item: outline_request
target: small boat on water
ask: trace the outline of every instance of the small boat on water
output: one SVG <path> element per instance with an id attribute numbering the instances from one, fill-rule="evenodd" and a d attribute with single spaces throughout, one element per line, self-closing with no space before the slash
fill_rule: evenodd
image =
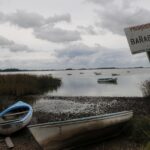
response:
<path id="1" fill-rule="evenodd" d="M 80 74 L 85 74 L 82 72 L 80 72 Z"/>
<path id="2" fill-rule="evenodd" d="M 121 112 L 114 113 L 88 117 L 64 121 L 51 122 L 40 124 L 32 125 L 28 126 L 29 129 L 32 134 L 36 140 L 41 146 L 44 150 L 56 150 L 71 149 L 85 145 L 97 140 L 100 141 L 112 136 L 117 135 L 121 132 L 125 125 L 133 116 L 133 112 L 131 111 L 123 111 Z"/>
<path id="3" fill-rule="evenodd" d="M 3 135 L 9 135 L 19 130 L 28 125 L 32 117 L 32 113 L 33 113 L 32 107 L 28 104 L 21 101 L 18 101 L 18 102 L 12 105 L 0 113 L 0 134 Z"/>
<path id="4" fill-rule="evenodd" d="M 121 74 L 113 73 L 112 72 L 112 76 L 119 76 Z"/>
<path id="5" fill-rule="evenodd" d="M 103 73 L 98 72 L 94 72 L 95 75 L 101 75 Z"/>
<path id="6" fill-rule="evenodd" d="M 112 83 L 116 84 L 117 82 L 117 78 L 100 78 L 96 81 L 99 83 Z"/>

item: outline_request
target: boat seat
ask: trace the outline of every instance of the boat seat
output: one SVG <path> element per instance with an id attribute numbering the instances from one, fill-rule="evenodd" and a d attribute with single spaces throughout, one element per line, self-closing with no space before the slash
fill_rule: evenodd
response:
<path id="1" fill-rule="evenodd" d="M 9 120 L 5 120 L 1 118 L 0 119 L 0 124 L 2 124 L 14 122 L 21 120 L 19 119 Z"/>

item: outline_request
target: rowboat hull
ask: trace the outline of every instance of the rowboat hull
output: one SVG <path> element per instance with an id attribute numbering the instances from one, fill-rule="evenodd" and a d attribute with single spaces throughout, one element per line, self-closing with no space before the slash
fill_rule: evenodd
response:
<path id="1" fill-rule="evenodd" d="M 7 108 L 7 109 L 0 113 L 0 119 L 1 117 L 0 126 L 0 134 L 3 135 L 9 135 L 23 128 L 28 125 L 31 120 L 33 111 L 32 110 L 31 106 L 23 102 L 20 101 L 15 104 Z M 12 111 L 14 111 L 21 108 L 25 108 L 28 109 L 28 112 L 20 118 L 14 119 L 7 121 L 3 120 L 2 118 L 6 115 L 10 113 Z"/>
<path id="2" fill-rule="evenodd" d="M 117 78 L 101 78 L 96 81 L 99 83 L 112 83 L 116 84 L 117 82 Z"/>
<path id="3" fill-rule="evenodd" d="M 41 124 L 30 126 L 29 125 L 29 129 L 39 144 L 46 150 L 57 150 L 62 149 L 60 150 L 70 147 L 74 147 L 86 144 L 93 141 L 98 140 L 103 139 L 111 135 L 114 135 L 114 130 L 116 135 L 116 133 L 120 132 L 115 130 L 121 129 L 129 119 L 131 119 L 133 115 L 133 111 L 125 111 L 123 112 L 115 113 L 97 116 L 80 119 L 71 120 L 58 122 Z"/>
<path id="4" fill-rule="evenodd" d="M 31 114 L 25 121 L 20 121 L 14 122 L 16 121 L 3 124 L 0 124 L 0 134 L 3 135 L 11 135 L 11 134 L 16 132 L 17 131 L 18 131 L 28 125 L 31 120 L 32 116 Z"/>

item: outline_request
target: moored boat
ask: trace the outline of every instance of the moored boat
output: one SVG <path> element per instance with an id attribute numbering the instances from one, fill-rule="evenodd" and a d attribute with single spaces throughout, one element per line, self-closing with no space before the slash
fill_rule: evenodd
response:
<path id="1" fill-rule="evenodd" d="M 112 76 L 119 76 L 121 74 L 113 73 L 112 72 Z"/>
<path id="2" fill-rule="evenodd" d="M 95 75 L 101 75 L 103 73 L 98 72 L 94 72 Z"/>
<path id="3" fill-rule="evenodd" d="M 80 72 L 80 74 L 85 74 L 82 72 Z"/>
<path id="4" fill-rule="evenodd" d="M 132 117 L 134 112 L 130 111 L 122 111 L 124 112 L 120 112 L 108 114 L 89 117 L 64 121 L 52 122 L 34 125 L 28 126 L 29 129 L 32 134 L 38 143 L 42 146 L 44 150 L 62 150 L 67 148 L 71 149 L 77 147 L 81 145 L 86 145 L 87 143 L 91 143 L 92 141 L 101 140 L 102 140 L 113 135 L 118 134 L 125 125 L 127 121 L 129 121 Z"/>
<path id="5" fill-rule="evenodd" d="M 19 130 L 28 125 L 32 117 L 32 113 L 33 113 L 32 107 L 28 104 L 21 101 L 18 101 L 18 102 L 12 105 L 0 113 L 0 134 L 3 135 L 9 135 Z"/>
<path id="6" fill-rule="evenodd" d="M 117 78 L 100 78 L 96 81 L 99 83 L 112 83 L 116 84 L 117 82 Z"/>

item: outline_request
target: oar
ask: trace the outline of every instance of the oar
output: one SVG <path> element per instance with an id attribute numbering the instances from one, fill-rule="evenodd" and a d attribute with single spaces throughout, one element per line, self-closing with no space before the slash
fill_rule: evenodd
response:
<path id="1" fill-rule="evenodd" d="M 27 113 L 29 111 L 23 111 L 21 112 L 14 113 L 3 115 L 5 116 L 1 116 L 5 118 L 6 117 L 15 116 Z"/>

